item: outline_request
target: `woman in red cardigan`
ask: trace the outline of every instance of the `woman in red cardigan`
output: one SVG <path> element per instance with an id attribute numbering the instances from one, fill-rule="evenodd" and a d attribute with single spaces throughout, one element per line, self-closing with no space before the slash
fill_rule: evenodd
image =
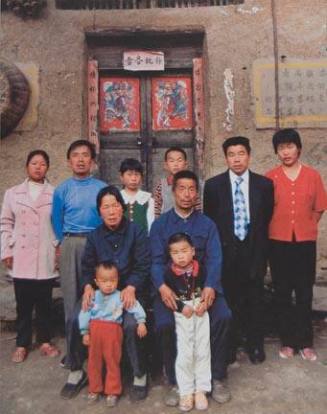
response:
<path id="1" fill-rule="evenodd" d="M 281 342 L 280 357 L 286 359 L 293 357 L 298 351 L 304 360 L 316 361 L 317 356 L 313 348 L 313 333 L 311 316 L 313 292 L 313 286 L 315 279 L 316 253 L 316 244 L 318 223 L 323 213 L 327 208 L 327 195 L 320 176 L 316 170 L 300 162 L 300 157 L 302 146 L 299 134 L 293 129 L 283 129 L 274 134 L 273 139 L 274 150 L 282 164 L 268 172 L 266 176 L 273 180 L 275 201 L 273 216 L 269 228 L 270 250 L 270 264 L 275 293 L 275 298 Z M 295 295 L 295 302 L 293 305 L 293 291 Z"/>

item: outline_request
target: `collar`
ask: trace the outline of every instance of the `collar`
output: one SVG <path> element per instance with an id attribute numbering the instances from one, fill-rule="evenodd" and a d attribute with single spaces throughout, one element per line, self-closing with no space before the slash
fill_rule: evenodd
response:
<path id="1" fill-rule="evenodd" d="M 28 187 L 29 180 L 30 179 L 26 178 L 23 183 L 15 187 L 15 193 L 18 194 L 27 194 L 29 190 Z M 43 182 L 44 187 L 42 187 L 42 192 L 45 194 L 52 194 L 50 185 L 48 180 L 45 177 L 44 184 Z"/>
<path id="2" fill-rule="evenodd" d="M 193 260 L 187 270 L 183 269 L 182 269 L 173 263 L 171 265 L 171 270 L 174 274 L 176 276 L 182 276 L 190 272 L 192 273 L 192 277 L 197 277 L 199 273 L 199 264 L 197 260 Z"/>
<path id="3" fill-rule="evenodd" d="M 189 218 L 194 212 L 195 210 L 194 211 L 194 207 L 188 215 L 184 216 L 180 215 L 176 209 L 174 207 L 173 210 L 176 216 L 179 218 L 184 220 Z"/>
<path id="4" fill-rule="evenodd" d="M 151 193 L 141 190 L 139 190 L 132 196 L 127 193 L 125 189 L 123 189 L 122 188 L 121 193 L 126 204 L 127 203 L 132 203 L 137 202 L 142 205 L 149 201 L 151 197 Z"/>
<path id="5" fill-rule="evenodd" d="M 234 172 L 229 169 L 229 177 L 232 184 L 234 184 L 236 180 L 240 177 L 242 178 L 244 183 L 247 184 L 249 183 L 249 169 L 248 169 L 240 176 L 236 175 Z"/>

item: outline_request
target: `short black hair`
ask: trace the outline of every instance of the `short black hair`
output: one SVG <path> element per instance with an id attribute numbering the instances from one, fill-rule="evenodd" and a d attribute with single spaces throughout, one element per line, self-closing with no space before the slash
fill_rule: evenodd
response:
<path id="1" fill-rule="evenodd" d="M 291 128 L 286 128 L 278 131 L 273 135 L 272 141 L 275 153 L 277 153 L 277 149 L 279 144 L 290 143 L 294 143 L 299 150 L 303 149 L 302 148 L 302 144 L 301 139 L 299 134 L 295 129 Z"/>
<path id="2" fill-rule="evenodd" d="M 107 195 L 111 195 L 115 197 L 118 203 L 119 202 L 120 203 L 123 209 L 124 212 L 126 208 L 126 206 L 122 196 L 119 189 L 113 185 L 109 185 L 101 189 L 97 195 L 96 201 L 97 209 L 97 210 L 100 215 L 100 208 L 102 201 L 103 198 Z"/>
<path id="3" fill-rule="evenodd" d="M 171 152 L 180 152 L 183 156 L 186 162 L 187 160 L 187 155 L 186 151 L 182 148 L 178 146 L 173 146 L 169 148 L 166 151 L 164 156 L 164 160 L 167 161 L 168 157 L 168 154 Z"/>
<path id="4" fill-rule="evenodd" d="M 125 158 L 127 159 L 123 160 L 120 166 L 120 173 L 123 174 L 127 171 L 134 171 L 139 172 L 143 177 L 143 167 L 140 161 L 136 159 L 132 158 Z"/>
<path id="5" fill-rule="evenodd" d="M 96 152 L 95 145 L 89 141 L 84 139 L 80 139 L 71 143 L 67 151 L 67 159 L 71 158 L 70 157 L 71 152 L 77 148 L 77 147 L 84 146 L 88 147 L 89 150 L 91 155 L 91 159 L 94 160 L 96 159 Z"/>
<path id="6" fill-rule="evenodd" d="M 199 181 L 197 176 L 193 171 L 187 170 L 182 170 L 173 175 L 173 179 L 172 190 L 174 191 L 177 185 L 177 181 L 181 179 L 191 179 L 195 182 L 197 191 L 199 190 Z"/>
<path id="7" fill-rule="evenodd" d="M 50 164 L 50 160 L 49 156 L 45 151 L 40 149 L 38 149 L 31 151 L 27 156 L 26 163 L 26 167 L 28 166 L 31 160 L 34 156 L 39 155 L 43 157 L 46 164 L 49 169 Z"/>
<path id="8" fill-rule="evenodd" d="M 182 232 L 178 232 L 180 233 L 175 233 L 169 237 L 168 242 L 168 246 L 169 248 L 172 244 L 177 243 L 183 241 L 187 242 L 191 247 L 195 247 L 194 246 L 193 242 L 189 234 Z"/>
<path id="9" fill-rule="evenodd" d="M 103 268 L 107 270 L 116 269 L 118 274 L 119 274 L 119 271 L 117 266 L 114 261 L 108 260 L 106 261 L 101 261 L 96 264 L 95 269 L 97 273 L 97 270 L 102 267 Z"/>
<path id="10" fill-rule="evenodd" d="M 224 153 L 225 156 L 227 156 L 227 151 L 230 146 L 240 145 L 244 146 L 248 154 L 252 153 L 251 152 L 250 142 L 248 138 L 241 136 L 235 136 L 233 137 L 228 138 L 223 142 L 222 146 Z"/>

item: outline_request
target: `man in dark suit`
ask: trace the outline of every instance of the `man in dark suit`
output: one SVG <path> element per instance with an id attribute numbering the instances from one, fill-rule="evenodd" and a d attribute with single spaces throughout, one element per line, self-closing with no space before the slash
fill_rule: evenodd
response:
<path id="1" fill-rule="evenodd" d="M 222 282 L 226 298 L 233 315 L 233 323 L 231 332 L 230 357 L 230 363 L 235 362 L 237 348 L 239 344 L 239 333 L 246 338 L 246 345 L 250 360 L 255 364 L 265 361 L 263 322 L 263 309 L 264 276 L 266 272 L 266 264 L 268 245 L 268 225 L 272 215 L 274 200 L 272 181 L 248 170 L 251 150 L 249 140 L 244 137 L 230 137 L 223 144 L 223 149 L 228 167 L 227 171 L 206 181 L 204 191 L 204 213 L 216 223 L 222 243 L 223 261 Z"/>

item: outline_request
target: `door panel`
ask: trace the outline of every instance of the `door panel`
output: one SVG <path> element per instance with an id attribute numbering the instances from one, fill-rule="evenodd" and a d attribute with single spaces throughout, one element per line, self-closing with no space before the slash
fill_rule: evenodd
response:
<path id="1" fill-rule="evenodd" d="M 193 168 L 193 132 L 192 77 L 190 73 L 171 73 L 159 76 L 147 73 L 139 73 L 133 76 L 105 73 L 100 74 L 100 111 L 99 115 L 100 135 L 100 173 L 103 180 L 115 185 L 120 185 L 119 172 L 119 167 L 124 158 L 131 157 L 141 161 L 145 170 L 143 187 L 151 192 L 158 181 L 164 174 L 163 167 L 164 153 L 169 147 L 178 145 L 184 148 L 188 154 L 189 168 Z"/>

